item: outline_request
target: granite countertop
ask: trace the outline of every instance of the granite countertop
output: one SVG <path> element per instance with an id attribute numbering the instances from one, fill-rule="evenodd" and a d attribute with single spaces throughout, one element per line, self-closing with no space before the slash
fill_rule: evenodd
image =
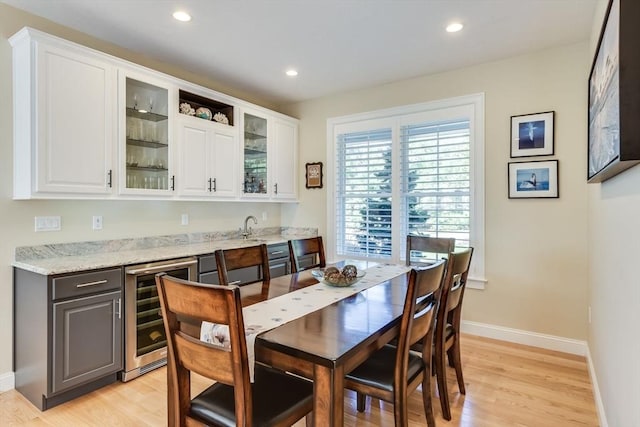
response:
<path id="1" fill-rule="evenodd" d="M 305 238 L 317 235 L 317 229 L 299 228 L 279 228 L 258 229 L 246 240 L 238 237 L 236 232 L 199 233 L 127 239 L 56 244 L 16 248 L 14 260 L 12 266 L 43 275 L 52 275 L 159 261 L 209 254 L 218 249 L 226 249 L 263 244 L 271 244 L 284 243 L 291 239 Z"/>

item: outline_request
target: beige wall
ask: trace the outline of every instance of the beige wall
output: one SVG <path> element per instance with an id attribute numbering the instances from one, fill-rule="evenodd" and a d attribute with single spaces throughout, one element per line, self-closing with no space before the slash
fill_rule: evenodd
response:
<path id="1" fill-rule="evenodd" d="M 584 160 L 586 156 L 586 66 L 589 47 L 586 42 L 445 73 L 397 82 L 369 89 L 333 96 L 289 106 L 287 112 L 300 118 L 300 162 L 326 161 L 326 118 L 481 92 L 485 92 L 486 132 L 485 136 L 486 158 L 486 277 L 489 282 L 484 291 L 469 290 L 465 299 L 464 319 L 580 340 L 587 339 L 587 275 L 586 222 L 587 191 Z M 560 199 L 508 200 L 507 195 L 507 164 L 509 160 L 510 116 L 555 110 L 555 158 L 559 160 Z M 325 190 L 302 191 L 300 206 L 283 206 L 282 222 L 300 225 L 310 222 L 326 225 L 326 210 L 317 208 L 326 198 Z"/>
<path id="2" fill-rule="evenodd" d="M 590 303 L 592 310 L 592 322 L 589 329 L 589 347 L 601 402 L 601 425 L 615 427 L 635 427 L 640 425 L 640 336 L 640 281 L 637 270 L 640 247 L 640 229 L 639 225 L 640 211 L 640 165 L 600 184 L 590 184 L 588 194 L 588 252 Z M 601 0 L 594 21 L 589 56 L 593 57 L 606 10 L 607 1 Z"/>
<path id="3" fill-rule="evenodd" d="M 240 227 L 245 216 L 251 213 L 261 219 L 262 212 L 267 212 L 267 222 L 260 220 L 259 226 L 280 226 L 280 205 L 271 203 L 168 202 L 118 201 L 12 201 L 12 194 L 12 53 L 7 39 L 24 26 L 29 26 L 132 61 L 267 107 L 274 107 L 241 92 L 228 90 L 207 77 L 196 76 L 171 65 L 159 63 L 54 24 L 0 3 L 0 220 L 0 344 L 0 384 L 4 376 L 12 371 L 12 270 L 10 266 L 15 246 L 62 242 L 93 240 L 206 231 L 228 230 Z M 34 233 L 34 218 L 38 215 L 60 215 L 62 219 L 62 232 Z M 104 215 L 104 229 L 100 231 L 91 231 L 91 216 L 97 214 Z M 182 212 L 190 214 L 190 224 L 186 226 L 179 225 Z"/>

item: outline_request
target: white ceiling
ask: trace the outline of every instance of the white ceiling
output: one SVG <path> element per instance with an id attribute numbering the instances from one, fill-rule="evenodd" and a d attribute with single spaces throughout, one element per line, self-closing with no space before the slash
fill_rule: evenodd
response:
<path id="1" fill-rule="evenodd" d="M 207 76 L 226 85 L 254 93 L 259 97 L 274 103 L 288 103 L 453 69 L 588 39 L 597 0 L 1 0 L 5 3 L 126 48 Z M 187 11 L 194 17 L 190 23 L 181 23 L 171 17 L 177 8 Z M 454 19 L 466 25 L 460 33 L 448 34 L 443 28 Z M 298 68 L 299 76 L 294 79 L 284 75 L 288 67 Z"/>

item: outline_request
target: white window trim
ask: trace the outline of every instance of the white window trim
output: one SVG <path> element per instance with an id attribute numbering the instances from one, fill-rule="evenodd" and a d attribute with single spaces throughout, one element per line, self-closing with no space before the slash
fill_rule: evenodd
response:
<path id="1" fill-rule="evenodd" d="M 368 112 L 327 119 L 327 172 L 326 176 L 327 200 L 327 222 L 326 251 L 327 259 L 332 260 L 342 259 L 345 257 L 337 257 L 335 249 L 336 244 L 335 195 L 335 163 L 336 137 L 335 130 L 336 126 L 349 124 L 349 128 L 358 129 L 359 123 L 367 120 L 386 119 L 392 117 L 456 107 L 471 107 L 472 113 L 470 117 L 471 139 L 471 179 L 472 183 L 471 192 L 471 204 L 473 212 L 471 223 L 470 245 L 474 247 L 472 266 L 467 287 L 473 289 L 484 289 L 487 282 L 485 275 L 485 241 L 484 218 L 485 214 L 484 143 L 484 93 L 478 93 L 464 96 Z M 396 240 L 392 243 L 395 247 L 403 243 Z M 399 168 L 394 167 L 394 178 Z M 397 196 L 392 199 L 397 201 Z"/>

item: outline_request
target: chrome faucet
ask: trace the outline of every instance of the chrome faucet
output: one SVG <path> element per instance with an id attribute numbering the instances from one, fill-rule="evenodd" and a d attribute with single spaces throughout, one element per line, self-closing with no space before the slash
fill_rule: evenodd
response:
<path id="1" fill-rule="evenodd" d="M 244 229 L 242 233 L 243 239 L 247 239 L 249 235 L 253 234 L 252 233 L 252 229 L 248 226 L 248 222 L 251 218 L 256 226 L 258 222 L 257 220 L 254 216 L 250 215 L 245 218 L 244 223 Z"/>

